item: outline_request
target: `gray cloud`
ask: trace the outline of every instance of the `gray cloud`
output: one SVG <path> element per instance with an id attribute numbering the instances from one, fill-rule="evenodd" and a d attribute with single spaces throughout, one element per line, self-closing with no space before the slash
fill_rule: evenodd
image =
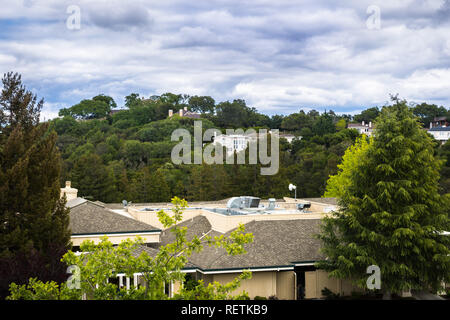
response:
<path id="1" fill-rule="evenodd" d="M 217 0 L 188 2 L 179 0 L 154 1 L 84 0 L 30 0 L 18 3 L 0 0 L 0 29 L 9 30 L 4 35 L 0 30 L 0 71 L 18 70 L 40 96 L 44 96 L 48 102 L 46 106 L 49 115 L 54 114 L 59 107 L 67 106 L 99 93 L 109 94 L 115 98 L 119 105 L 123 103 L 123 97 L 131 92 L 149 95 L 168 92 L 211 95 L 218 101 L 243 98 L 252 106 L 269 113 L 284 113 L 297 111 L 300 106 L 313 108 L 349 111 L 384 103 L 392 92 L 417 102 L 428 101 L 449 106 L 450 69 L 449 0 L 413 0 L 385 2 L 379 4 L 381 12 L 381 30 L 370 30 L 366 28 L 367 7 L 373 4 L 372 0 L 336 2 L 322 0 L 290 1 L 255 0 L 251 2 Z M 65 23 L 68 16 L 66 10 L 69 5 L 79 5 L 81 12 L 81 30 L 67 30 Z"/>

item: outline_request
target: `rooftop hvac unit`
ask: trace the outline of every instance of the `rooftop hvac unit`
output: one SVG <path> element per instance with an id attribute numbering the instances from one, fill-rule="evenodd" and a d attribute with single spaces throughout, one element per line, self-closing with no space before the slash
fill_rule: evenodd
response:
<path id="1" fill-rule="evenodd" d="M 259 206 L 260 198 L 256 197 L 247 196 L 243 196 L 239 197 L 234 197 L 227 201 L 227 208 L 237 208 L 241 209 L 248 208 L 258 208 Z"/>
<path id="2" fill-rule="evenodd" d="M 242 199 L 239 197 L 232 197 L 232 198 L 228 200 L 227 204 L 227 208 L 231 209 L 232 208 L 242 208 L 243 206 Z"/>
<path id="3" fill-rule="evenodd" d="M 268 201 L 269 201 L 268 208 L 266 209 L 270 210 L 274 210 L 276 206 L 276 199 L 274 198 L 269 198 Z"/>
<path id="4" fill-rule="evenodd" d="M 301 203 L 297 204 L 297 209 L 301 211 L 302 211 L 311 207 L 311 204 L 309 203 Z"/>

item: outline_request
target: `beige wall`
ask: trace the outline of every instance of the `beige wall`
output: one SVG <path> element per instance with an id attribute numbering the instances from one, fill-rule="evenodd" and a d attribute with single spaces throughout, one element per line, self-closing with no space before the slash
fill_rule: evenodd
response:
<path id="1" fill-rule="evenodd" d="M 88 240 L 94 241 L 95 244 L 98 244 L 101 240 L 102 235 L 94 235 L 96 236 L 71 237 L 72 245 L 75 246 L 80 246 L 83 241 Z M 129 239 L 133 240 L 138 236 L 133 234 L 125 235 L 117 235 L 112 234 L 108 235 L 108 240 L 114 244 L 120 244 L 120 242 Z M 156 243 L 160 242 L 160 236 L 159 232 L 154 234 L 146 235 L 139 235 L 144 241 L 146 243 Z"/>
<path id="2" fill-rule="evenodd" d="M 287 299 L 291 300 L 295 299 L 295 292 L 296 288 L 294 271 L 260 271 L 258 272 L 252 272 L 252 278 L 247 280 L 242 281 L 241 286 L 232 294 L 240 294 L 245 290 L 251 299 L 252 299 L 256 296 L 266 297 L 275 296 L 279 299 Z M 225 273 L 223 274 L 203 275 L 203 279 L 206 286 L 210 282 L 216 281 L 222 284 L 225 284 L 230 282 L 240 275 L 240 273 Z"/>
<path id="3" fill-rule="evenodd" d="M 282 272 L 277 272 L 277 296 L 279 299 L 288 300 L 292 300 L 296 299 L 296 281 L 295 272 L 293 271 L 280 271 Z"/>
<path id="4" fill-rule="evenodd" d="M 344 280 L 332 278 L 328 277 L 328 272 L 320 270 L 305 272 L 305 299 L 323 298 L 322 291 L 325 287 L 329 289 L 334 293 L 337 293 L 341 295 L 350 295 L 353 291 L 358 292 L 363 290 L 352 284 L 351 280 Z"/>
<path id="5" fill-rule="evenodd" d="M 248 294 L 251 299 L 252 299 L 256 296 L 268 297 L 277 294 L 277 288 L 276 279 L 277 281 L 276 271 L 272 272 L 252 272 L 252 278 L 247 280 L 242 281 L 241 285 L 233 294 L 241 293 L 245 290 Z M 216 281 L 222 284 L 225 284 L 232 281 L 241 274 L 239 273 L 227 273 L 225 274 L 214 274 L 213 281 Z"/>

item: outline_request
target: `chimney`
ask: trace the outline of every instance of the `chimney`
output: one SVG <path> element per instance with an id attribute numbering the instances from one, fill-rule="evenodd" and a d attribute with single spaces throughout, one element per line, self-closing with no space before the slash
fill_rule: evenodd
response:
<path id="1" fill-rule="evenodd" d="M 369 128 L 373 127 L 372 126 L 372 122 L 370 120 L 369 124 Z"/>
<path id="2" fill-rule="evenodd" d="M 362 121 L 362 126 L 365 126 L 365 121 Z"/>
<path id="3" fill-rule="evenodd" d="M 186 106 L 185 108 L 184 106 L 184 111 L 188 111 Z"/>
<path id="4" fill-rule="evenodd" d="M 170 109 L 168 112 L 169 117 L 172 117 L 173 115 L 173 110 Z"/>
<path id="5" fill-rule="evenodd" d="M 430 122 L 430 130 L 432 127 L 432 122 Z"/>
<path id="6" fill-rule="evenodd" d="M 65 193 L 67 200 L 67 201 L 78 198 L 77 197 L 77 194 L 78 190 L 74 188 L 71 187 L 71 181 L 66 181 L 66 185 L 65 188 L 61 188 L 60 198 L 61 196 L 62 198 Z"/>
<path id="7" fill-rule="evenodd" d="M 179 112 L 180 117 L 183 117 L 183 109 L 180 109 Z"/>

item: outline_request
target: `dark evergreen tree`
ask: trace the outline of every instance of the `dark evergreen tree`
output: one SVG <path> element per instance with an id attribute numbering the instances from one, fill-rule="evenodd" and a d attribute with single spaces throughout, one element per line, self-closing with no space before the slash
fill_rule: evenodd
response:
<path id="1" fill-rule="evenodd" d="M 379 265 L 381 272 L 381 288 L 386 295 L 410 289 L 428 289 L 437 290 L 443 282 L 450 280 L 450 237 L 441 234 L 449 229 L 449 200 L 438 193 L 439 171 L 442 163 L 434 156 L 433 143 L 404 101 L 395 100 L 394 105 L 384 108 L 377 119 L 375 136 L 365 152 L 353 152 L 358 158 L 353 166 L 344 166 L 344 176 L 340 202 L 341 209 L 331 217 L 325 218 L 322 232 L 319 236 L 323 243 L 323 251 L 328 259 L 319 263 L 319 267 L 329 271 L 331 276 L 341 278 L 352 278 L 358 281 L 361 286 L 365 286 L 367 278 L 366 270 L 369 265 Z"/>
<path id="2" fill-rule="evenodd" d="M 56 132 L 48 130 L 48 124 L 39 124 L 39 116 L 44 100 L 37 101 L 36 97 L 22 85 L 21 76 L 13 73 L 6 73 L 2 81 L 3 87 L 0 98 L 0 261 L 0 295 L 5 296 L 8 292 L 8 287 L 10 282 L 25 283 L 31 277 L 38 277 L 42 279 L 61 281 L 66 277 L 65 266 L 59 261 L 70 246 L 69 216 L 65 204 L 65 198 L 60 199 L 60 155 L 56 145 Z"/>

